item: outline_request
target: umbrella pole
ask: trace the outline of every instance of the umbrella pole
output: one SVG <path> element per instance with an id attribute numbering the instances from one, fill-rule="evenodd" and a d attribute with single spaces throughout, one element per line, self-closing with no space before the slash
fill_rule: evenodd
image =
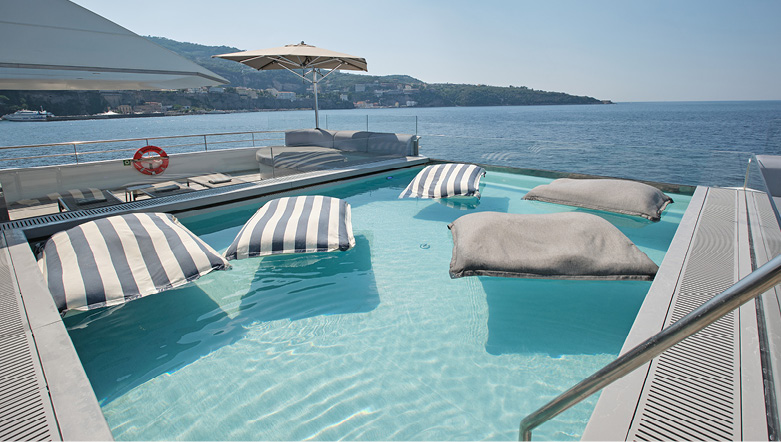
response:
<path id="1" fill-rule="evenodd" d="M 313 82 L 314 98 L 315 120 L 315 128 L 319 130 L 319 126 L 318 103 L 318 99 L 317 76 L 317 71 L 313 68 Z"/>

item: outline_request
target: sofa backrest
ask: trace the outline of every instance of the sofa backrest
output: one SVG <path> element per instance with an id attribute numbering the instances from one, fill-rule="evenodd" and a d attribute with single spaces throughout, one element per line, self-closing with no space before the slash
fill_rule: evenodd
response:
<path id="1" fill-rule="evenodd" d="M 418 137 L 416 135 L 387 133 L 371 133 L 368 139 L 367 153 L 372 153 L 386 155 L 411 156 L 417 156 L 417 141 Z"/>
<path id="2" fill-rule="evenodd" d="M 285 132 L 285 146 L 317 146 L 330 148 L 334 148 L 334 132 L 321 129 L 303 129 L 299 130 L 293 130 Z"/>
<path id="3" fill-rule="evenodd" d="M 334 135 L 334 148 L 344 151 L 361 152 L 367 152 L 368 144 L 368 140 L 372 132 L 362 131 L 337 131 Z"/>
<path id="4" fill-rule="evenodd" d="M 293 130 L 285 132 L 285 146 L 315 146 L 338 149 L 343 151 L 369 153 L 380 155 L 418 156 L 417 141 L 417 135 L 372 132 L 366 131 L 332 131 L 320 129 L 303 129 L 301 130 Z"/>

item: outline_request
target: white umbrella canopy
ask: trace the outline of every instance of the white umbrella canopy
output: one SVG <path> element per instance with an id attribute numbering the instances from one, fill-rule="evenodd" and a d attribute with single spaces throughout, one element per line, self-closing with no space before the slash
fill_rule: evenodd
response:
<path id="1" fill-rule="evenodd" d="M 365 59 L 342 53 L 320 48 L 300 42 L 300 44 L 288 45 L 281 47 L 215 55 L 214 57 L 236 61 L 259 70 L 288 69 L 303 69 L 314 68 L 319 69 L 367 71 L 367 63 Z"/>
<path id="2" fill-rule="evenodd" d="M 335 70 L 345 70 L 368 71 L 366 59 L 305 44 L 303 41 L 299 44 L 288 45 L 281 47 L 215 55 L 212 57 L 226 59 L 239 62 L 258 70 L 270 70 L 285 69 L 312 83 L 314 87 L 315 103 L 315 126 L 319 129 L 317 83 Z M 331 70 L 323 76 L 321 69 Z M 303 73 L 299 74 L 295 69 L 302 69 Z M 310 73 L 312 78 L 306 78 Z"/>
<path id="3" fill-rule="evenodd" d="M 0 5 L 0 69 L 0 90 L 98 90 L 177 89 L 218 85 L 228 83 L 226 79 L 68 0 L 47 0 L 21 1 L 1 0 Z"/>

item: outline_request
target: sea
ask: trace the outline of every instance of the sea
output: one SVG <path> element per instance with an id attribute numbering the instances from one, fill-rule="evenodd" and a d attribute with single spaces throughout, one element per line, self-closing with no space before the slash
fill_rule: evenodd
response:
<path id="1" fill-rule="evenodd" d="M 687 185 L 742 186 L 747 172 L 758 176 L 748 164 L 752 154 L 781 154 L 781 101 L 727 101 L 723 102 L 634 102 L 592 105 L 353 109 L 320 111 L 320 128 L 336 130 L 362 130 L 416 134 L 420 136 L 420 153 L 431 158 L 503 166 L 591 174 Z M 34 123 L 0 121 L 0 147 L 68 142 L 252 131 L 278 131 L 315 127 L 313 110 L 295 110 L 97 120 L 54 121 Z M 64 158 L 2 161 L 7 158 L 25 156 L 20 149 L 0 149 L 0 169 L 41 165 Z"/>

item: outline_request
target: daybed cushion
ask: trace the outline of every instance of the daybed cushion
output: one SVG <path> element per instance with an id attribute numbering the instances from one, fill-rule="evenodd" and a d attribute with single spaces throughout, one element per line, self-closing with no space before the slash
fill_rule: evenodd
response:
<path id="1" fill-rule="evenodd" d="M 416 136 L 408 134 L 384 133 L 371 132 L 368 139 L 367 146 L 367 152 L 375 154 L 399 156 L 415 155 L 413 145 Z"/>
<path id="2" fill-rule="evenodd" d="M 279 168 L 295 169 L 301 171 L 305 171 L 320 170 L 328 168 L 337 167 L 344 164 L 347 160 L 345 156 L 338 150 L 313 146 L 304 146 L 289 149 L 285 147 L 271 148 L 261 148 L 256 153 L 256 160 L 260 163 Z"/>
<path id="3" fill-rule="evenodd" d="M 343 151 L 360 152 L 365 153 L 368 149 L 368 142 L 369 136 L 373 133 L 364 131 L 338 131 L 334 133 L 333 142 L 333 147 Z"/>
<path id="4" fill-rule="evenodd" d="M 255 213 L 245 224 L 225 253 L 225 257 L 229 260 L 260 256 L 289 253 L 323 252 L 348 249 L 356 245 L 352 229 L 350 205 L 341 199 L 322 196 L 300 196 L 279 198 L 268 202 Z"/>
<path id="5" fill-rule="evenodd" d="M 302 129 L 300 130 L 293 130 L 285 132 L 285 146 L 317 146 L 329 148 L 334 148 L 334 132 L 320 129 Z"/>
<path id="6" fill-rule="evenodd" d="M 653 186 L 634 181 L 613 179 L 578 179 L 560 178 L 549 184 L 535 187 L 525 195 L 523 199 L 540 201 L 613 212 L 644 217 L 653 221 L 659 221 L 662 213 L 668 204 L 673 202 L 671 198 Z"/>
<path id="7" fill-rule="evenodd" d="M 57 306 L 61 312 L 72 309 L 85 310 L 101 307 L 121 304 L 131 300 L 180 286 L 212 271 L 230 267 L 229 263 L 208 245 L 179 223 L 172 215 L 163 213 L 137 213 L 110 217 L 88 222 L 53 235 L 45 244 L 38 263 Z"/>
<path id="8" fill-rule="evenodd" d="M 456 196 L 472 196 L 480 199 L 479 187 L 480 179 L 485 175 L 485 171 L 482 167 L 468 164 L 448 163 L 442 164 L 430 165 L 421 170 L 400 195 L 399 198 L 444 198 Z"/>
<path id="9" fill-rule="evenodd" d="M 479 212 L 460 217 L 448 226 L 451 230 L 454 244 L 450 266 L 450 278 L 480 275 L 506 277 L 554 279 L 598 280 L 652 280 L 658 269 L 657 265 L 612 224 L 598 216 L 586 213 L 570 212 L 547 214 L 511 214 L 495 212 Z"/>

